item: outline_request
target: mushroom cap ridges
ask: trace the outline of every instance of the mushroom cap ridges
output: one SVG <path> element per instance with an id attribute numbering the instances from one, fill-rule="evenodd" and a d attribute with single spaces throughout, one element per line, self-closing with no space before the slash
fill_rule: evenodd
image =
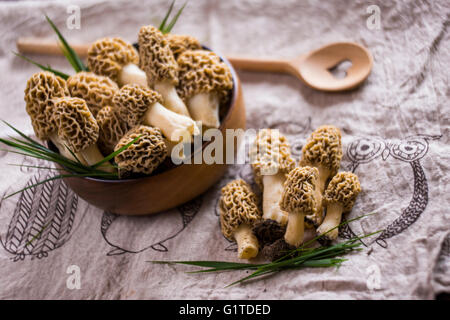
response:
<path id="1" fill-rule="evenodd" d="M 114 38 L 103 38 L 96 41 L 92 44 L 88 50 L 88 66 L 91 71 L 97 74 L 111 78 L 113 81 L 118 82 L 119 74 L 124 66 L 131 63 L 137 65 L 139 62 L 139 54 L 133 46 L 122 39 L 117 37 Z"/>
<path id="2" fill-rule="evenodd" d="M 53 99 L 54 103 L 54 112 L 53 117 L 58 129 L 58 135 L 68 146 L 73 152 L 79 152 L 96 143 L 99 135 L 99 128 L 95 119 L 84 100 L 80 98 L 68 97 L 58 98 Z"/>
<path id="3" fill-rule="evenodd" d="M 159 128 L 141 125 L 139 125 L 130 130 L 125 136 L 121 138 L 115 147 L 116 151 L 133 141 L 134 139 L 138 138 L 132 145 L 114 157 L 119 169 L 119 173 L 121 176 L 125 176 L 133 172 L 138 173 L 151 174 L 163 161 L 167 155 L 167 147 L 161 132 Z"/>
<path id="4" fill-rule="evenodd" d="M 161 103 L 162 99 L 161 95 L 155 91 L 145 87 L 135 84 L 127 84 L 115 93 L 113 100 L 114 105 L 118 108 L 120 117 L 127 123 L 130 128 L 135 126 L 141 123 L 141 119 L 149 107 L 153 104 L 157 102 Z"/>
<path id="5" fill-rule="evenodd" d="M 119 89 L 117 84 L 109 78 L 107 77 L 97 75 L 91 72 L 80 72 L 67 78 L 67 86 L 69 93 L 72 97 L 76 97 L 84 99 L 92 113 L 96 116 L 99 110 L 104 106 L 112 105 L 112 98 L 115 92 Z"/>
<path id="6" fill-rule="evenodd" d="M 321 165 L 329 169 L 332 177 L 339 169 L 342 156 L 342 147 L 340 130 L 334 126 L 324 125 L 315 130 L 308 139 L 303 147 L 301 165 Z"/>
<path id="7" fill-rule="evenodd" d="M 51 133 L 56 132 L 56 124 L 52 121 L 53 107 L 53 103 L 52 99 L 58 97 L 63 97 L 67 95 L 66 81 L 50 72 L 45 71 L 43 72 L 35 73 L 27 82 L 24 99 L 26 103 L 26 110 L 30 117 L 35 133 L 39 139 L 47 139 Z"/>
<path id="8" fill-rule="evenodd" d="M 180 83 L 177 89 L 180 96 L 185 99 L 199 93 L 203 93 L 216 92 L 221 99 L 225 99 L 228 95 L 229 90 L 231 90 L 233 86 L 232 76 L 230 70 L 226 64 L 220 60 L 220 57 L 213 52 L 204 50 L 187 50 L 178 57 L 177 61 L 180 69 L 179 74 L 179 79 Z"/>
<path id="9" fill-rule="evenodd" d="M 192 36 L 186 35 L 172 34 L 170 33 L 165 35 L 169 42 L 169 46 L 174 55 L 175 59 L 181 54 L 185 51 L 190 50 L 198 50 L 202 48 L 202 47 L 198 39 Z"/>
<path id="10" fill-rule="evenodd" d="M 361 189 L 360 183 L 357 176 L 350 172 L 339 172 L 333 177 L 328 186 L 325 192 L 323 200 L 326 205 L 334 203 L 340 203 L 343 207 L 345 211 L 350 211 L 352 208 Z"/>
<path id="11" fill-rule="evenodd" d="M 261 213 L 257 204 L 257 197 L 248 184 L 243 179 L 238 179 L 230 182 L 221 189 L 221 197 L 219 203 L 221 229 L 224 236 L 233 241 L 233 232 L 242 224 L 247 224 L 252 225 L 261 219 Z"/>
<path id="12" fill-rule="evenodd" d="M 105 154 L 109 154 L 113 152 L 114 148 L 117 143 L 127 132 L 129 128 L 126 122 L 120 118 L 117 108 L 109 106 L 105 106 L 97 113 L 96 120 L 99 127 L 99 132 L 98 145 L 101 151 Z"/>
<path id="13" fill-rule="evenodd" d="M 286 137 L 277 130 L 267 129 L 261 129 L 258 133 L 250 151 L 251 161 L 252 161 L 251 165 L 254 173 L 255 181 L 262 190 L 263 186 L 262 179 L 262 174 L 265 170 L 274 171 L 273 173 L 281 172 L 287 174 L 295 167 L 295 161 L 291 156 L 290 145 Z"/>
<path id="14" fill-rule="evenodd" d="M 317 209 L 316 201 L 318 201 L 315 197 L 315 190 L 317 186 L 317 182 L 319 175 L 318 169 L 313 167 L 297 167 L 290 171 L 284 184 L 284 188 L 281 200 L 280 201 L 280 208 L 284 211 L 291 213 L 302 213 L 306 215 L 315 214 Z"/>
<path id="15" fill-rule="evenodd" d="M 140 66 L 147 75 L 148 81 L 151 85 L 158 81 L 169 81 L 173 83 L 173 85 L 177 85 L 178 81 L 178 65 L 170 48 L 168 39 L 156 28 L 152 26 L 142 26 L 139 32 L 138 39 L 139 46 Z"/>

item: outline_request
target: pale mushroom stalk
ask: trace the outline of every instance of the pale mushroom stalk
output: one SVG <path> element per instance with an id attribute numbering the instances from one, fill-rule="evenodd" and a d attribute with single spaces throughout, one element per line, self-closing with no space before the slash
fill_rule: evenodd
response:
<path id="1" fill-rule="evenodd" d="M 338 235 L 338 227 L 340 223 L 342 214 L 343 213 L 351 210 L 361 189 L 359 181 L 356 175 L 350 172 L 341 172 L 336 174 L 330 182 L 325 192 L 323 203 L 326 205 L 326 216 L 322 223 L 317 230 L 318 233 L 330 240 L 336 239 Z"/>
<path id="2" fill-rule="evenodd" d="M 142 26 L 139 32 L 138 38 L 139 48 L 140 66 L 146 73 L 148 82 L 154 89 L 162 95 L 164 106 L 174 112 L 189 117 L 190 114 L 183 100 L 179 97 L 175 87 L 178 83 L 178 66 L 171 49 L 170 50 L 169 42 L 165 36 L 156 28 L 152 26 Z"/>
<path id="3" fill-rule="evenodd" d="M 326 215 L 321 225 L 317 229 L 317 234 L 324 234 L 328 232 L 325 236 L 326 239 L 332 240 L 336 239 L 338 234 L 338 229 L 332 229 L 340 225 L 342 213 L 344 208 L 343 208 L 342 204 L 338 203 L 334 203 L 329 205 L 328 204 L 326 211 Z M 329 232 L 327 231 L 332 230 Z"/>
<path id="4" fill-rule="evenodd" d="M 237 242 L 238 250 L 238 257 L 241 259 L 249 259 L 257 256 L 259 249 L 259 245 L 258 240 L 253 233 L 252 228 L 254 224 L 260 221 L 261 214 L 258 208 L 256 195 L 253 192 L 248 184 L 243 179 L 238 179 L 230 182 L 221 189 L 221 197 L 219 203 L 221 230 L 224 236 L 230 240 Z"/>
<path id="5" fill-rule="evenodd" d="M 262 200 L 263 217 L 265 220 L 270 219 L 277 221 L 281 225 L 286 225 L 288 217 L 288 214 L 280 209 L 279 201 L 280 201 L 282 194 L 284 181 L 286 180 L 285 173 L 279 173 L 274 175 L 266 175 L 262 176 L 263 190 L 263 202 Z"/>
<path id="6" fill-rule="evenodd" d="M 170 110 L 181 115 L 190 117 L 190 114 L 185 104 L 178 94 L 174 85 L 169 81 L 157 81 L 154 85 L 155 90 L 162 95 L 165 107 Z"/>
<path id="7" fill-rule="evenodd" d="M 115 95 L 113 100 L 118 109 L 121 116 L 128 124 L 130 128 L 138 124 L 144 124 L 160 128 L 164 136 L 169 140 L 173 142 L 180 142 L 186 135 L 190 136 L 199 134 L 200 132 L 195 122 L 191 118 L 176 113 L 166 108 L 160 104 L 162 98 L 160 94 L 148 88 L 133 84 L 135 85 L 124 85 Z"/>
<path id="8" fill-rule="evenodd" d="M 94 165 L 103 160 L 104 156 L 100 152 L 96 143 L 99 135 L 99 127 L 93 115 L 90 111 L 85 101 L 80 98 L 65 97 L 63 98 L 57 98 L 53 99 L 54 107 L 54 112 L 52 116 L 53 120 L 56 124 L 58 129 L 57 133 L 59 137 L 65 144 L 69 146 L 78 158 L 84 159 L 89 166 Z M 116 170 L 108 161 L 97 167 L 100 170 L 111 173 Z"/>
<path id="9" fill-rule="evenodd" d="M 242 224 L 234 231 L 234 237 L 237 243 L 238 251 L 238 257 L 241 259 L 249 259 L 256 256 L 259 250 L 259 246 L 258 241 L 256 237 L 253 233 L 251 226 L 246 224 Z"/>
<path id="10" fill-rule="evenodd" d="M 288 216 L 288 221 L 284 238 L 287 243 L 296 247 L 297 247 L 303 242 L 304 236 L 304 228 L 305 230 L 304 222 L 305 214 L 301 213 L 290 213 Z"/>
<path id="11" fill-rule="evenodd" d="M 193 96 L 188 99 L 188 104 L 190 113 L 193 119 L 197 121 L 201 121 L 204 125 L 208 127 L 217 128 L 220 126 L 219 113 L 219 108 L 220 102 L 219 98 L 216 94 L 212 93 L 200 93 Z"/>
<path id="12" fill-rule="evenodd" d="M 266 129 L 260 130 L 250 151 L 251 163 L 256 182 L 263 193 L 262 205 L 263 211 L 263 218 L 266 220 L 270 219 L 276 221 L 282 226 L 286 225 L 288 218 L 288 213 L 280 209 L 280 201 L 283 191 L 283 185 L 286 179 L 286 174 L 295 167 L 295 160 L 291 157 L 290 150 L 290 146 L 285 136 L 280 134 L 278 130 Z"/>
<path id="13" fill-rule="evenodd" d="M 232 75 L 227 65 L 213 52 L 204 50 L 186 50 L 178 57 L 177 62 L 180 69 L 179 74 L 179 78 L 180 84 L 177 89 L 182 97 L 187 103 L 189 111 L 193 119 L 197 121 L 201 121 L 204 126 L 216 128 L 220 127 L 219 110 L 220 101 L 224 101 L 228 98 L 228 94 L 233 87 Z"/>
<path id="14" fill-rule="evenodd" d="M 317 168 L 311 167 L 297 167 L 290 171 L 285 182 L 282 197 L 280 201 L 280 207 L 289 213 L 287 228 L 284 238 L 287 243 L 297 247 L 303 242 L 305 223 L 305 216 L 308 215 L 315 214 L 317 209 L 317 202 L 321 201 L 321 199 L 317 199 L 316 194 L 318 176 L 318 172 Z"/>
<path id="15" fill-rule="evenodd" d="M 119 73 L 118 76 L 118 81 L 121 86 L 123 85 L 130 84 L 137 84 L 143 86 L 148 86 L 146 73 L 142 70 L 135 64 L 131 63 L 130 63 L 126 65 L 125 65 Z"/>

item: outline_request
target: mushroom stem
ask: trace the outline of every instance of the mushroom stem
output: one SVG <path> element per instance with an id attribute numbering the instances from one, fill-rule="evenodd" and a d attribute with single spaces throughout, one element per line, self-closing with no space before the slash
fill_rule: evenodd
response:
<path id="1" fill-rule="evenodd" d="M 122 86 L 128 84 L 137 84 L 146 87 L 148 87 L 147 78 L 146 73 L 142 70 L 136 65 L 132 63 L 125 65 L 122 69 L 119 75 L 119 84 Z"/>
<path id="2" fill-rule="evenodd" d="M 331 173 L 329 169 L 326 167 L 319 164 L 319 165 L 314 166 L 319 170 L 319 175 L 318 184 L 320 192 L 320 194 L 323 194 L 325 190 L 325 186 L 327 181 L 330 176 Z"/>
<path id="3" fill-rule="evenodd" d="M 169 140 L 173 142 L 178 142 L 188 135 L 190 136 L 199 134 L 200 132 L 195 122 L 190 118 L 176 113 L 166 108 L 157 102 L 149 106 L 149 107 L 143 117 L 144 124 L 160 128 L 164 136 Z"/>
<path id="4" fill-rule="evenodd" d="M 169 81 L 162 81 L 160 82 L 155 82 L 154 87 L 155 90 L 160 93 L 163 98 L 164 103 L 163 103 L 166 108 L 174 112 L 185 116 L 190 117 L 189 111 L 183 101 L 178 95 L 174 85 Z"/>
<path id="5" fill-rule="evenodd" d="M 285 233 L 284 238 L 286 242 L 287 243 L 296 247 L 297 247 L 303 242 L 304 234 L 304 214 L 300 213 L 289 213 L 288 218 L 287 228 Z"/>
<path id="6" fill-rule="evenodd" d="M 282 197 L 283 188 L 283 184 L 286 179 L 283 173 L 280 172 L 274 175 L 262 175 L 263 189 L 263 202 L 262 206 L 263 212 L 263 218 L 266 220 L 270 219 L 277 221 L 281 226 L 286 225 L 288 218 L 288 213 L 282 210 L 281 209 L 279 203 Z"/>
<path id="7" fill-rule="evenodd" d="M 58 149 L 61 155 L 73 161 L 79 162 L 85 165 L 87 165 L 87 163 L 83 157 L 81 155 L 77 154 L 76 155 L 76 159 L 73 154 L 67 149 L 66 145 L 59 136 L 55 133 L 53 133 L 49 138 Z"/>
<path id="8" fill-rule="evenodd" d="M 338 203 L 330 203 L 327 207 L 326 215 L 324 220 L 317 230 L 317 233 L 321 235 L 332 229 L 334 229 L 324 236 L 324 237 L 330 240 L 336 239 L 338 235 L 338 228 L 336 228 L 340 223 L 343 210 L 342 204 Z"/>
<path id="9" fill-rule="evenodd" d="M 99 150 L 96 144 L 93 144 L 78 153 L 84 158 L 88 165 L 92 166 L 101 161 L 105 158 L 104 157 Z M 111 173 L 115 171 L 115 168 L 108 162 L 106 162 L 101 165 L 97 168 L 100 170 Z"/>
<path id="10" fill-rule="evenodd" d="M 257 239 L 255 235 L 254 235 L 250 226 L 246 224 L 242 224 L 234 231 L 234 237 L 237 243 L 238 247 L 238 257 L 241 259 L 249 259 L 257 256 L 259 249 L 259 244 Z"/>
<path id="11" fill-rule="evenodd" d="M 200 93 L 195 95 L 188 99 L 188 105 L 189 111 L 193 119 L 197 121 L 201 121 L 203 125 L 208 127 L 217 128 L 220 126 L 219 115 L 219 98 L 217 94 L 211 93 Z"/>

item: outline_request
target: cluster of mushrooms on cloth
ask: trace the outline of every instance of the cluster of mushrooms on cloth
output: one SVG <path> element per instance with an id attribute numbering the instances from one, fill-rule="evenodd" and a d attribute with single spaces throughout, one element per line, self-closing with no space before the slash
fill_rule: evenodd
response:
<path id="1" fill-rule="evenodd" d="M 361 43 L 372 51 L 375 60 L 372 74 L 360 88 L 346 93 L 327 94 L 306 87 L 290 76 L 240 72 L 247 112 L 247 128 L 279 130 L 281 139 L 289 142 L 289 156 L 280 166 L 280 176 L 258 175 L 258 164 L 231 165 L 222 180 L 198 198 L 167 212 L 146 217 L 127 217 L 101 211 L 78 198 L 62 180 L 51 180 L 0 202 L 0 265 L 4 271 L 0 279 L 0 298 L 101 298 L 288 299 L 369 299 L 392 298 L 433 299 L 437 293 L 450 291 L 450 262 L 448 196 L 449 147 L 448 96 L 445 68 L 449 61 L 447 3 L 443 1 L 389 4 L 379 1 L 372 3 L 380 8 L 380 28 L 370 28 L 367 1 L 340 1 L 311 3 L 262 1 L 255 2 L 199 0 L 188 4 L 173 33 L 194 35 L 201 44 L 225 54 L 291 57 L 336 40 L 350 40 Z M 176 123 L 193 134 L 197 129 L 183 112 L 189 107 L 211 127 L 218 125 L 214 114 L 201 111 L 205 101 L 222 104 L 227 85 L 215 91 L 213 95 L 196 95 L 195 86 L 183 85 L 184 78 L 172 79 L 170 69 L 155 73 L 155 67 L 141 65 L 133 54 L 143 57 L 144 53 L 131 50 L 119 65 L 104 60 L 97 66 L 102 72 L 75 74 L 62 87 L 59 79 L 37 69 L 14 55 L 16 39 L 23 35 L 54 36 L 42 16 L 43 11 L 59 26 L 65 26 L 67 15 L 66 4 L 58 2 L 10 2 L 0 4 L 1 29 L 5 31 L 0 47 L 0 88 L 2 96 L 0 117 L 32 137 L 49 139 L 62 151 L 69 140 L 75 152 L 66 155 L 96 163 L 98 155 L 113 152 L 117 145 L 125 145 L 137 137 L 145 137 L 159 154 L 144 164 L 134 157 L 141 152 L 138 145 L 134 154 L 121 153 L 115 163 L 122 163 L 121 175 L 144 174 L 149 172 L 130 173 L 131 168 L 157 169 L 169 152 L 170 144 L 179 138 Z M 221 229 L 222 194 L 234 188 L 247 193 L 256 203 L 248 208 L 261 222 L 304 225 L 304 233 L 280 231 L 275 238 L 285 238 L 293 244 L 301 237 L 308 238 L 328 222 L 313 206 L 320 197 L 323 208 L 345 221 L 367 214 L 371 215 L 350 223 L 329 237 L 338 242 L 354 236 L 380 232 L 362 240 L 362 251 L 351 253 L 340 268 L 309 268 L 288 271 L 240 285 L 223 288 L 236 279 L 236 273 L 189 274 L 190 267 L 178 265 L 168 266 L 148 263 L 154 260 L 205 260 L 238 261 L 239 248 L 235 241 L 236 230 L 242 235 L 247 229 Z M 95 1 L 71 1 L 81 9 L 81 28 L 64 29 L 64 36 L 75 43 L 97 43 L 86 61 L 94 71 L 94 60 L 108 44 L 130 50 L 128 44 L 145 37 L 154 31 L 149 27 L 139 33 L 140 26 L 156 25 L 167 9 L 167 1 L 154 0 L 151 8 L 142 8 L 142 1 Z M 2 195 L 51 177 L 53 173 L 36 167 L 48 167 L 48 163 L 1 150 L 0 191 Z M 303 154 L 315 133 L 324 124 L 340 130 L 342 155 L 338 167 L 325 166 Z M 38 112 L 31 122 L 25 104 L 32 110 L 41 108 L 34 98 L 43 96 L 34 91 L 44 81 L 52 84 L 53 113 Z M 71 71 L 63 57 L 38 57 L 56 69 Z M 194 59 L 174 49 L 174 58 L 187 70 Z M 156 92 L 135 83 L 151 76 Z M 291 189 L 304 193 L 301 205 L 290 196 Z M 7 138 L 12 132 L 7 126 L 1 126 L 0 137 Z M 30 84 L 26 104 L 22 94 L 28 79 Z M 128 109 L 139 101 L 150 108 Z M 80 125 L 76 134 L 71 131 L 74 118 Z M 43 230 L 32 242 L 26 240 L 37 230 Z M 285 214 L 271 209 L 281 203 Z M 246 253 L 255 254 L 256 247 L 248 246 Z M 109 44 L 103 39 L 124 38 Z M 101 168 L 107 172 L 112 168 L 105 162 Z M 268 255 L 273 243 L 264 243 Z M 73 281 L 75 273 L 80 273 L 79 283 Z M 257 137 L 263 143 L 265 130 Z"/>

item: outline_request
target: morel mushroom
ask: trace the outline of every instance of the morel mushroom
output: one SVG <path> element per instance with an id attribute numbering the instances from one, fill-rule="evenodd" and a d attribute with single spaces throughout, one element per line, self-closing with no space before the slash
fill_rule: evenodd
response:
<path id="1" fill-rule="evenodd" d="M 259 248 L 259 243 L 252 231 L 252 225 L 260 220 L 261 214 L 258 208 L 256 196 L 246 182 L 240 179 L 229 182 L 221 191 L 221 197 L 219 203 L 221 229 L 224 236 L 230 240 L 237 242 L 238 248 L 238 257 L 241 259 L 249 259 L 254 257 L 258 254 Z"/>
<path id="2" fill-rule="evenodd" d="M 125 120 L 130 128 L 140 124 L 148 125 L 160 128 L 165 137 L 171 141 L 178 142 L 189 137 L 193 134 L 199 134 L 199 130 L 194 121 L 190 118 L 176 113 L 166 108 L 160 104 L 162 98 L 160 94 L 148 88 L 140 86 L 136 85 L 126 85 L 116 92 L 113 98 L 113 102 L 119 109 L 120 117 Z"/>
<path id="3" fill-rule="evenodd" d="M 162 95 L 165 107 L 181 115 L 190 116 L 186 106 L 179 96 L 175 88 L 178 83 L 178 65 L 169 46 L 169 41 L 158 29 L 152 26 L 144 26 L 140 28 L 138 39 L 139 47 L 140 65 L 147 75 L 148 83 L 158 92 Z"/>
<path id="4" fill-rule="evenodd" d="M 176 60 L 179 56 L 181 54 L 185 51 L 190 50 L 198 50 L 202 49 L 202 47 L 200 43 L 196 38 L 189 35 L 185 35 L 173 34 L 169 33 L 165 35 L 169 42 L 169 46 Z"/>
<path id="5" fill-rule="evenodd" d="M 311 166 L 316 167 L 319 171 L 319 176 L 318 187 L 321 194 L 323 194 L 327 180 L 335 175 L 339 169 L 342 156 L 341 134 L 339 129 L 333 126 L 325 125 L 315 130 L 308 139 L 302 150 L 302 158 L 300 164 L 304 166 Z M 323 211 L 321 203 L 317 203 L 318 207 L 315 215 L 313 216 L 307 215 L 306 220 L 316 226 L 320 225 L 323 219 Z"/>
<path id="6" fill-rule="evenodd" d="M 71 160 L 75 160 L 75 159 L 67 148 L 62 140 L 57 136 L 57 126 L 52 117 L 54 110 L 53 98 L 64 97 L 68 94 L 65 80 L 57 76 L 50 72 L 45 71 L 34 74 L 28 81 L 26 86 L 24 99 L 26 103 L 26 110 L 30 117 L 34 131 L 37 137 L 42 140 L 51 140 L 59 150 L 60 153 Z"/>
<path id="7" fill-rule="evenodd" d="M 98 148 L 96 142 L 99 135 L 99 128 L 95 119 L 84 100 L 79 98 L 67 97 L 62 98 L 54 98 L 54 113 L 52 117 L 55 122 L 58 129 L 57 133 L 61 140 L 65 142 L 78 157 L 85 160 L 88 165 L 92 165 L 96 164 L 104 159 L 104 157 Z M 113 172 L 114 169 L 109 162 L 99 165 L 99 169 L 108 172 Z"/>
<path id="8" fill-rule="evenodd" d="M 96 120 L 99 127 L 99 132 L 98 145 L 100 149 L 103 154 L 107 155 L 113 152 L 116 145 L 121 138 L 128 132 L 129 128 L 127 124 L 120 116 L 117 108 L 109 106 L 105 106 L 97 113 Z"/>
<path id="9" fill-rule="evenodd" d="M 217 128 L 220 126 L 219 115 L 219 107 L 221 101 L 225 101 L 229 93 L 233 86 L 232 75 L 227 65 L 221 61 L 219 56 L 210 51 L 200 50 L 188 50 L 181 54 L 177 60 L 180 69 L 179 74 L 179 79 L 180 83 L 178 89 L 180 96 L 187 101 L 188 108 L 191 115 L 194 120 L 201 121 L 205 126 Z"/>
<path id="10" fill-rule="evenodd" d="M 286 225 L 288 218 L 288 213 L 281 210 L 279 204 L 283 190 L 283 185 L 286 179 L 286 174 L 290 172 L 295 166 L 295 160 L 291 157 L 290 146 L 285 136 L 281 135 L 278 130 L 264 129 L 259 131 L 251 151 L 251 157 L 254 157 L 251 164 L 253 171 L 255 181 L 263 192 L 263 205 L 262 203 L 263 218 L 277 221 L 281 225 Z"/>
<path id="11" fill-rule="evenodd" d="M 112 98 L 114 94 L 118 89 L 117 84 L 109 78 L 107 77 L 97 75 L 91 72 L 80 72 L 67 78 L 67 86 L 70 96 L 84 99 L 93 115 L 97 116 L 98 111 L 103 107 L 112 105 Z"/>
<path id="12" fill-rule="evenodd" d="M 319 172 L 317 168 L 311 167 L 297 167 L 290 171 L 284 184 L 284 188 L 280 204 L 281 209 L 286 211 L 289 213 L 287 226 L 284 238 L 287 243 L 296 247 L 297 247 L 303 242 L 304 234 L 304 221 L 306 216 L 316 214 L 317 207 L 317 203 L 322 201 L 321 200 L 322 195 L 318 191 L 318 186 Z"/>
<path id="13" fill-rule="evenodd" d="M 342 213 L 347 212 L 351 210 L 361 189 L 359 181 L 357 176 L 350 172 L 340 172 L 335 175 L 328 185 L 324 195 L 323 202 L 326 207 L 326 215 L 324 220 L 317 230 L 318 234 L 326 234 L 323 236 L 329 240 L 337 239 L 338 234 L 338 225 L 340 224 Z"/>
<path id="14" fill-rule="evenodd" d="M 163 137 L 159 128 L 140 125 L 130 130 L 125 136 L 120 139 L 115 148 L 116 151 L 130 143 L 135 139 L 138 138 L 133 144 L 124 150 L 115 157 L 115 161 L 119 168 L 119 175 L 123 177 L 133 173 L 151 174 L 163 161 L 167 155 L 167 148 Z"/>
<path id="15" fill-rule="evenodd" d="M 135 48 L 121 38 L 116 37 L 114 38 L 105 38 L 95 41 L 88 50 L 88 66 L 91 71 L 99 75 L 108 77 L 117 83 L 121 86 L 127 84 L 139 84 L 143 86 L 147 86 L 147 77 L 144 71 L 138 67 L 139 61 L 139 55 Z"/>

